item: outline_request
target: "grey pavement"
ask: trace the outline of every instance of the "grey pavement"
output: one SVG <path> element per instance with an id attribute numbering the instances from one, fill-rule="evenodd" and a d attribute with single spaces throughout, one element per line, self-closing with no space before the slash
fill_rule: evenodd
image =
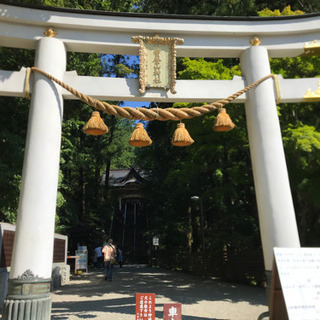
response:
<path id="1" fill-rule="evenodd" d="M 223 282 L 217 279 L 204 279 L 200 277 L 178 272 L 138 265 L 125 266 L 121 269 L 116 265 L 112 282 L 105 281 L 102 271 L 94 271 L 78 276 L 72 277 L 70 283 L 53 292 L 52 297 L 53 304 L 52 311 L 52 320 L 78 319 L 111 320 L 135 320 L 135 293 L 156 293 L 156 320 L 163 320 L 163 303 L 182 303 L 182 320 L 266 320 L 268 310 L 265 291 L 263 288 Z"/>

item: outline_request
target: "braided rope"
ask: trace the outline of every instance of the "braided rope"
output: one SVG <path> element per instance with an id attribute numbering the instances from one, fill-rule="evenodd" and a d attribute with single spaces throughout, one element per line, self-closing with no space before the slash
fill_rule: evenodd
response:
<path id="1" fill-rule="evenodd" d="M 25 84 L 24 88 L 25 98 L 29 100 L 31 99 L 30 90 L 30 84 L 31 70 L 32 72 L 31 68 L 27 68 L 26 71 L 26 75 Z"/>
<path id="2" fill-rule="evenodd" d="M 170 120 L 179 121 L 182 119 L 189 119 L 206 114 L 220 108 L 229 103 L 244 93 L 248 91 L 267 79 L 275 76 L 276 75 L 270 74 L 260 79 L 241 90 L 226 98 L 205 105 L 188 108 L 168 108 L 164 109 L 158 108 L 153 108 L 149 109 L 145 108 L 140 108 L 122 107 L 97 100 L 78 91 L 46 72 L 36 67 L 32 67 L 30 71 L 37 71 L 58 84 L 82 101 L 96 109 L 117 117 L 126 118 L 136 120 L 144 120 L 149 121 L 156 120 L 165 121 Z"/>

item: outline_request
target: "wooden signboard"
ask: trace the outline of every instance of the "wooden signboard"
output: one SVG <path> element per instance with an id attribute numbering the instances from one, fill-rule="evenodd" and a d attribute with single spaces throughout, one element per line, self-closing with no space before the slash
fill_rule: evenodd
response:
<path id="1" fill-rule="evenodd" d="M 136 315 L 135 319 L 138 320 L 155 320 L 155 294 L 153 293 L 136 293 Z"/>
<path id="2" fill-rule="evenodd" d="M 275 261 L 273 267 L 269 307 L 271 320 L 320 320 L 320 248 L 274 248 L 274 253 Z"/>
<path id="3" fill-rule="evenodd" d="M 278 272 L 277 267 L 275 262 L 274 260 L 273 265 L 271 284 L 269 308 L 269 316 L 270 320 L 288 320 L 288 316 L 284 299 Z"/>
<path id="4" fill-rule="evenodd" d="M 163 311 L 163 320 L 180 320 L 182 319 L 181 310 L 181 304 L 179 303 L 166 303 L 168 304 L 164 304 Z"/>

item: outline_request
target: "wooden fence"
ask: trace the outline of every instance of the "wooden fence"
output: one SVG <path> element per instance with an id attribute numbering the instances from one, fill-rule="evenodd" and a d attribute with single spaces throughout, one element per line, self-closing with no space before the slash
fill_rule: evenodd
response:
<path id="1" fill-rule="evenodd" d="M 205 277 L 218 277 L 226 281 L 231 281 L 244 283 L 254 285 L 265 286 L 265 273 L 262 249 L 257 249 L 238 251 L 232 251 L 216 253 L 202 253 L 200 252 L 192 253 L 185 251 L 160 251 L 154 260 L 156 260 L 156 263 L 163 267 L 174 270 L 179 270 Z"/>

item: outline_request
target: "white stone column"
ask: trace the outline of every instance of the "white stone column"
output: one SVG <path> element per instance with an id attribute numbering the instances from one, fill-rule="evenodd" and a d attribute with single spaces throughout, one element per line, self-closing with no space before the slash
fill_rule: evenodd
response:
<path id="1" fill-rule="evenodd" d="M 265 267 L 268 277 L 272 268 L 274 247 L 300 247 L 300 244 L 290 186 L 288 176 L 279 120 L 276 106 L 273 79 L 268 79 L 253 89 L 249 91 L 249 98 L 245 106 L 252 164 L 256 196 L 257 201 Z M 245 77 L 248 84 L 252 83 L 271 73 L 267 49 L 262 46 L 252 46 L 242 53 L 240 58 L 242 72 Z"/>
<path id="2" fill-rule="evenodd" d="M 31 103 L 29 113 L 28 128 L 22 178 L 22 182 L 16 228 L 7 299 L 5 302 L 4 319 L 39 319 L 43 320 L 50 319 L 51 302 L 50 295 L 50 289 L 53 255 L 54 231 L 55 216 L 60 154 L 61 134 L 63 111 L 63 100 L 60 87 L 39 73 L 34 72 L 34 78 Z M 59 39 L 45 37 L 39 40 L 36 52 L 35 65 L 62 80 L 66 65 L 66 52 L 64 44 Z"/>

